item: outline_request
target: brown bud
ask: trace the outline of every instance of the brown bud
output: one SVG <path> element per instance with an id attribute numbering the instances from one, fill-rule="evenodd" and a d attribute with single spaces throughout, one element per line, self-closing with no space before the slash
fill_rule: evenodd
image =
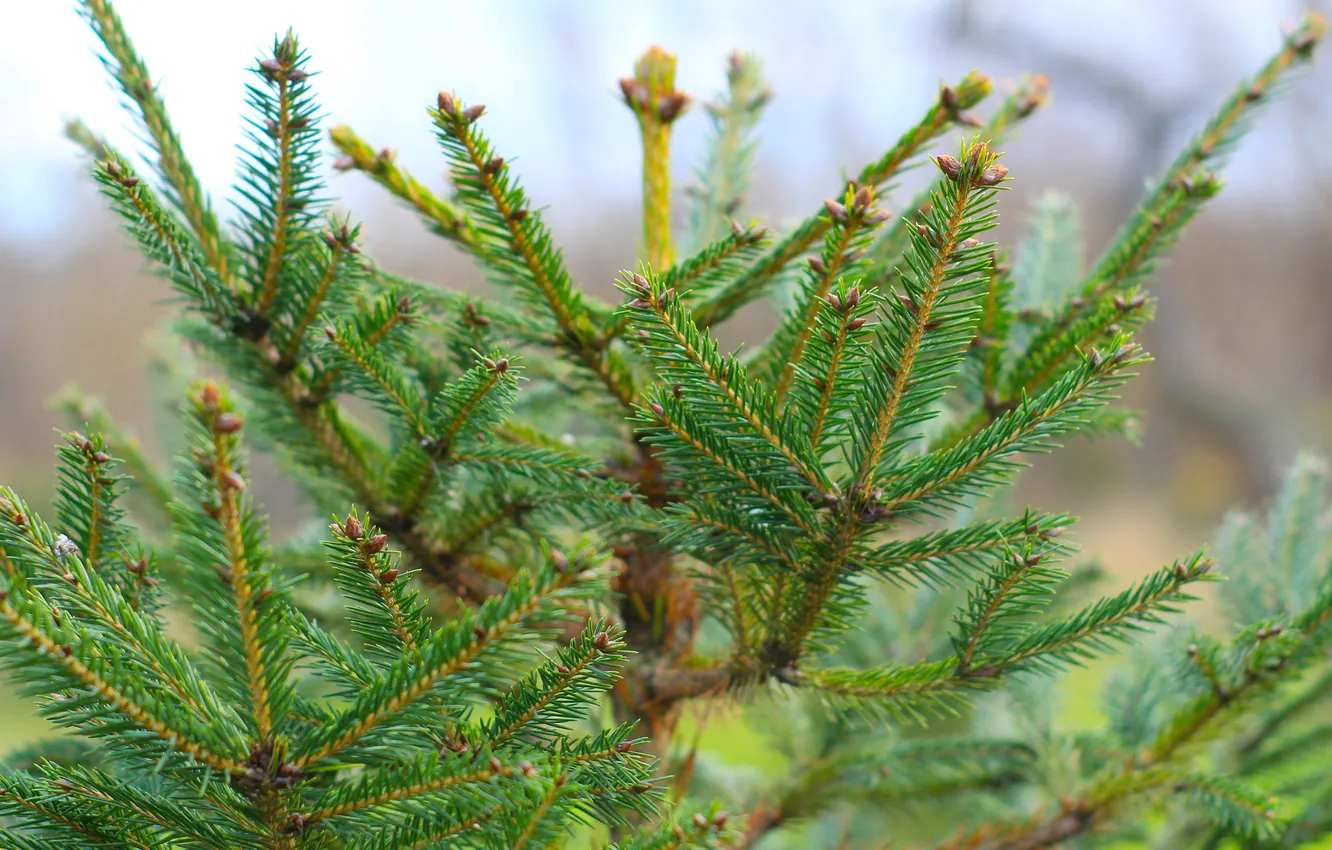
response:
<path id="1" fill-rule="evenodd" d="M 966 250 L 974 248 L 981 244 L 979 240 L 975 238 L 969 238 L 960 241 L 956 247 L 960 250 Z"/>
<path id="2" fill-rule="evenodd" d="M 827 300 L 832 307 L 840 312 L 843 310 L 843 304 L 839 296 L 835 293 L 831 293 L 827 296 Z"/>
<path id="3" fill-rule="evenodd" d="M 672 92 L 662 96 L 658 109 L 658 118 L 663 123 L 671 123 L 683 112 L 690 102 L 690 98 L 687 94 L 680 92 Z"/>
<path id="4" fill-rule="evenodd" d="M 631 741 L 624 741 L 616 745 L 615 749 L 617 753 L 625 753 L 631 750 L 633 745 Z"/>
<path id="5" fill-rule="evenodd" d="M 137 177 L 132 175 L 128 175 L 121 181 L 123 186 L 127 188 L 133 188 L 140 183 L 140 179 Z"/>
<path id="6" fill-rule="evenodd" d="M 214 423 L 214 429 L 221 433 L 234 433 L 242 428 L 242 420 L 240 416 L 234 413 L 228 412 L 219 415 Z"/>
<path id="7" fill-rule="evenodd" d="M 846 292 L 845 303 L 847 309 L 853 309 L 861 302 L 861 294 L 859 288 L 853 287 Z"/>
<path id="8" fill-rule="evenodd" d="M 695 813 L 692 817 L 692 821 L 696 827 L 703 828 L 707 826 L 708 822 L 706 818 L 700 813 Z"/>
<path id="9" fill-rule="evenodd" d="M 647 278 L 638 273 L 633 273 L 631 279 L 634 284 L 642 294 L 649 295 L 651 290 L 650 284 Z"/>
<path id="10" fill-rule="evenodd" d="M 609 636 L 605 631 L 600 631 L 595 634 L 593 641 L 594 647 L 600 651 L 606 651 L 610 646 L 611 641 Z"/>
<path id="11" fill-rule="evenodd" d="M 355 159 L 349 155 L 343 155 L 336 159 L 333 165 L 334 170 L 345 172 L 351 170 L 355 167 L 356 163 Z"/>
<path id="12" fill-rule="evenodd" d="M 978 128 L 983 126 L 983 121 L 972 112 L 959 111 L 954 116 L 954 121 L 959 124 L 966 126 L 974 127 Z"/>
<path id="13" fill-rule="evenodd" d="M 811 257 L 808 262 L 811 269 L 820 276 L 824 274 L 826 270 L 826 266 L 819 257 Z"/>
<path id="14" fill-rule="evenodd" d="M 220 399 L 220 394 L 217 385 L 210 382 L 203 386 L 200 397 L 202 403 L 206 405 L 216 405 Z"/>
<path id="15" fill-rule="evenodd" d="M 484 104 L 475 104 L 462 110 L 462 117 L 465 122 L 469 124 L 475 122 L 484 112 L 486 108 Z"/>
<path id="16" fill-rule="evenodd" d="M 625 492 L 620 494 L 619 498 L 622 503 L 629 504 L 634 501 L 634 497 L 632 492 Z"/>
<path id="17" fill-rule="evenodd" d="M 338 333 L 336 328 L 332 326 L 326 326 L 324 330 L 325 336 L 329 339 L 334 341 L 337 337 Z"/>
<path id="18" fill-rule="evenodd" d="M 239 473 L 234 470 L 227 470 L 221 477 L 222 482 L 227 486 L 236 491 L 242 491 L 246 488 L 246 483 Z"/>
<path id="19" fill-rule="evenodd" d="M 362 536 L 363 530 L 361 522 L 354 514 L 350 514 L 343 526 L 343 532 L 346 537 L 353 540 L 358 540 Z"/>
<path id="20" fill-rule="evenodd" d="M 650 98 L 650 94 L 646 86 L 631 77 L 619 79 L 619 84 L 626 104 L 632 108 L 636 108 L 647 104 Z"/>
<path id="21" fill-rule="evenodd" d="M 515 223 L 523 221 L 527 216 L 529 212 L 525 209 L 520 208 L 512 211 L 509 217 Z"/>
<path id="22" fill-rule="evenodd" d="M 852 331 L 857 330 L 866 324 L 867 320 L 867 317 L 859 317 L 848 322 L 847 329 Z"/>
<path id="23" fill-rule="evenodd" d="M 1129 300 L 1128 305 L 1129 309 L 1136 309 L 1142 307 L 1146 301 L 1146 296 L 1142 294 L 1138 294 Z"/>
<path id="24" fill-rule="evenodd" d="M 1268 633 L 1270 637 L 1275 637 L 1281 634 L 1284 630 L 1282 625 L 1278 624 L 1274 625 L 1268 629 Z"/>
<path id="25" fill-rule="evenodd" d="M 719 830 L 725 827 L 728 820 L 728 813 L 724 810 L 716 813 L 712 820 L 712 826 Z"/>
<path id="26" fill-rule="evenodd" d="M 399 570 L 396 568 L 390 568 L 379 575 L 379 580 L 381 584 L 386 585 L 392 584 L 400 574 Z"/>
<path id="27" fill-rule="evenodd" d="M 457 118 L 457 101 L 449 92 L 441 91 L 438 95 L 437 103 L 440 111 L 448 117 L 453 118 Z"/>
<path id="28" fill-rule="evenodd" d="M 657 417 L 662 418 L 664 417 L 664 408 L 659 404 L 655 402 L 651 402 L 649 406 L 652 411 Z"/>
<path id="29" fill-rule="evenodd" d="M 76 583 L 76 579 L 75 575 L 69 572 L 67 572 L 62 575 L 63 580 L 71 584 Z"/>
<path id="30" fill-rule="evenodd" d="M 278 138 L 281 132 L 281 128 L 277 122 L 269 119 L 265 126 L 265 130 L 268 135 L 273 138 Z"/>
<path id="31" fill-rule="evenodd" d="M 377 554 L 385 548 L 388 539 L 386 534 L 381 533 L 367 539 L 365 543 L 365 550 L 369 555 Z"/>
<path id="32" fill-rule="evenodd" d="M 1006 166 L 999 164 L 995 164 L 984 171 L 975 181 L 976 185 L 989 187 L 996 185 L 1005 179 L 1009 171 Z"/>
<path id="33" fill-rule="evenodd" d="M 1197 644 L 1191 644 L 1186 648 L 1187 653 L 1191 656 L 1196 656 L 1200 650 Z"/>
<path id="34" fill-rule="evenodd" d="M 1064 526 L 1056 526 L 1043 533 L 1043 537 L 1046 539 L 1053 539 L 1062 535 L 1066 529 Z"/>
<path id="35" fill-rule="evenodd" d="M 962 165 L 956 158 L 946 155 L 940 155 L 935 160 L 937 165 L 944 174 L 951 180 L 956 181 L 960 173 Z"/>
<path id="36" fill-rule="evenodd" d="M 97 451 L 92 454 L 91 458 L 94 463 L 99 464 L 104 464 L 111 460 L 110 455 L 102 451 Z"/>
<path id="37" fill-rule="evenodd" d="M 477 641 L 483 640 L 486 636 L 486 632 L 479 625 L 474 627 L 473 632 L 474 639 Z"/>
<path id="38" fill-rule="evenodd" d="M 853 204 L 858 210 L 863 211 L 869 207 L 873 200 L 873 193 L 871 188 L 867 186 L 862 186 L 856 192 L 853 199 Z"/>
<path id="39" fill-rule="evenodd" d="M 1122 311 L 1126 310 L 1128 307 L 1128 303 L 1122 295 L 1117 294 L 1113 297 L 1112 301 L 1116 309 Z"/>
<path id="40" fill-rule="evenodd" d="M 567 675 L 570 672 L 568 667 L 562 664 L 557 664 L 556 668 L 559 673 Z"/>
<path id="41" fill-rule="evenodd" d="M 873 225 L 882 223 L 891 218 L 892 213 L 883 209 L 877 209 L 865 217 L 865 223 Z"/>
<path id="42" fill-rule="evenodd" d="M 269 58 L 259 61 L 260 68 L 263 73 L 268 76 L 274 76 L 282 70 L 282 66 L 280 62 L 273 58 Z"/>
<path id="43" fill-rule="evenodd" d="M 549 552 L 549 559 L 557 571 L 563 572 L 569 568 L 569 559 L 562 551 L 553 549 Z"/>
<path id="44" fill-rule="evenodd" d="M 502 766 L 500 762 L 497 758 L 493 757 L 489 760 L 489 767 L 492 772 L 497 774 L 502 772 Z"/>
<path id="45" fill-rule="evenodd" d="M 832 199 L 827 199 L 823 202 L 825 208 L 831 217 L 837 221 L 846 221 L 847 217 L 847 210 L 842 204 Z"/>
<path id="46" fill-rule="evenodd" d="M 503 158 L 497 156 L 487 161 L 483 167 L 483 172 L 489 175 L 492 175 L 499 171 L 503 166 L 505 162 Z"/>
<path id="47" fill-rule="evenodd" d="M 529 761 L 521 761 L 518 766 L 519 769 L 525 777 L 530 778 L 537 776 L 537 772 L 533 764 Z"/>
<path id="48" fill-rule="evenodd" d="M 944 85 L 940 91 L 940 103 L 946 110 L 955 110 L 959 103 L 958 96 L 955 90 L 949 86 Z"/>
<path id="49" fill-rule="evenodd" d="M 651 784 L 644 782 L 640 782 L 630 787 L 630 791 L 635 794 L 643 794 L 647 792 L 652 788 Z"/>

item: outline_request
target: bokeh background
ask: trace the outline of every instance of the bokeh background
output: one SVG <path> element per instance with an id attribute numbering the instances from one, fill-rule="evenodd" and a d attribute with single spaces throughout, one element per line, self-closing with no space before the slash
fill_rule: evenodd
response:
<path id="1" fill-rule="evenodd" d="M 1309 4 L 1279 0 L 1002 0 L 593 2 L 298 0 L 119 0 L 116 5 L 157 80 L 203 182 L 224 211 L 230 201 L 246 68 L 274 34 L 294 26 L 311 52 L 328 124 L 347 123 L 437 187 L 444 167 L 424 111 L 440 87 L 488 104 L 486 129 L 547 213 L 577 279 L 592 292 L 609 293 L 615 272 L 634 263 L 638 246 L 638 152 L 632 116 L 617 99 L 615 82 L 652 42 L 679 54 L 680 87 L 703 101 L 722 86 L 728 51 L 738 48 L 761 54 L 775 97 L 764 118 L 749 211 L 780 227 L 797 221 L 840 187 L 840 174 L 879 154 L 936 96 L 937 86 L 976 66 L 1003 82 L 1033 70 L 1050 76 L 1054 99 L 1005 146 L 1013 181 L 1002 203 L 1001 241 L 1012 248 L 1037 197 L 1057 188 L 1077 199 L 1092 260 L 1156 174 L 1238 80 L 1258 66 Z M 1075 442 L 1055 460 L 1041 458 L 1020 486 L 1020 499 L 1083 516 L 1078 539 L 1116 575 L 1132 578 L 1200 545 L 1228 507 L 1263 498 L 1299 448 L 1332 449 L 1332 148 L 1332 57 L 1325 55 L 1261 121 L 1226 171 L 1227 188 L 1193 226 L 1151 287 L 1160 305 L 1144 343 L 1158 358 L 1127 391 L 1125 402 L 1147 410 L 1140 444 Z M 6 3 L 0 33 L 0 478 L 42 503 L 51 492 L 56 416 L 47 400 L 70 380 L 106 398 L 111 410 L 155 446 L 144 339 L 170 315 L 169 291 L 128 246 L 61 130 L 76 115 L 123 147 L 133 147 L 133 130 L 96 60 L 95 42 L 70 2 Z M 451 287 L 481 288 L 477 271 L 364 179 L 329 172 L 329 191 L 363 223 L 367 249 L 389 268 Z M 676 125 L 677 188 L 682 188 L 700 154 L 707 120 L 697 109 Z M 271 471 L 255 485 L 283 528 L 301 515 L 297 494 Z M 772 325 L 772 310 L 757 309 L 725 328 L 727 343 L 756 338 Z M 904 204 L 924 173 L 907 175 L 894 198 Z"/>

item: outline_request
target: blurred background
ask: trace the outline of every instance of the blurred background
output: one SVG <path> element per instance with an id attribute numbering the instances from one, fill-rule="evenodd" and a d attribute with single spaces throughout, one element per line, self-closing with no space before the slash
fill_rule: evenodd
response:
<path id="1" fill-rule="evenodd" d="M 1261 63 L 1307 5 L 1283 0 L 900 0 L 896 2 L 518 2 L 230 0 L 224 4 L 121 0 L 116 4 L 161 90 L 204 184 L 222 210 L 228 209 L 247 68 L 275 34 L 293 26 L 311 52 L 328 124 L 348 123 L 427 182 L 441 187 L 444 164 L 424 111 L 441 87 L 488 106 L 486 129 L 547 213 L 577 279 L 589 290 L 608 295 L 615 272 L 634 263 L 639 242 L 637 133 L 615 83 L 653 42 L 679 54 L 680 88 L 706 101 L 722 86 L 727 53 L 736 48 L 761 54 L 775 97 L 764 118 L 749 211 L 780 227 L 798 221 L 839 189 L 841 175 L 880 153 L 935 99 L 938 85 L 976 66 L 1002 82 L 1032 70 L 1050 76 L 1054 99 L 1005 146 L 1014 182 L 1002 201 L 1001 241 L 1011 250 L 1037 197 L 1055 188 L 1069 193 L 1082 211 L 1091 261 L 1155 175 L 1238 81 Z M 1055 460 L 1040 458 L 1017 494 L 1022 501 L 1083 515 L 1079 540 L 1119 576 L 1137 576 L 1201 544 L 1228 506 L 1264 497 L 1299 448 L 1332 449 L 1332 239 L 1332 57 L 1323 54 L 1243 144 L 1225 175 L 1229 186 L 1193 226 L 1151 287 L 1160 307 L 1144 343 L 1158 358 L 1127 391 L 1126 402 L 1147 411 L 1140 444 L 1075 442 Z M 154 444 L 144 339 L 171 314 L 168 289 L 127 245 L 61 128 L 75 115 L 125 149 L 133 147 L 132 127 L 96 60 L 94 40 L 70 2 L 7 4 L 0 50 L 0 478 L 41 504 L 51 492 L 57 417 L 47 400 L 70 380 L 106 398 L 112 412 Z M 329 173 L 329 193 L 363 222 L 366 246 L 385 267 L 451 287 L 480 288 L 477 271 L 362 177 Z M 676 125 L 676 187 L 682 189 L 701 151 L 707 120 L 697 109 Z M 295 494 L 272 472 L 257 485 L 282 526 L 300 516 Z M 756 338 L 772 325 L 772 311 L 754 310 L 724 329 L 728 344 Z M 892 198 L 904 204 L 925 175 L 912 172 Z"/>

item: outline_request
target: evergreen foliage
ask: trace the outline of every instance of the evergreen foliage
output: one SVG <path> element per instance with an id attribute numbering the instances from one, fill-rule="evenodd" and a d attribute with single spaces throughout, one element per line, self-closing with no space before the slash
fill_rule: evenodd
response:
<path id="1" fill-rule="evenodd" d="M 356 224 L 334 218 L 321 176 L 321 120 L 305 50 L 290 32 L 254 65 L 235 221 L 224 229 L 199 185 L 146 70 L 107 0 L 82 0 L 114 80 L 141 123 L 153 180 L 81 124 L 70 126 L 112 207 L 185 304 L 174 331 L 235 386 L 196 381 L 180 413 L 185 445 L 168 480 L 95 401 L 73 392 L 61 401 L 81 430 L 63 436 L 53 523 L 43 522 L 15 492 L 0 489 L 0 638 L 11 677 L 68 736 L 12 754 L 0 784 L 0 842 L 15 847 L 381 848 L 558 846 L 592 831 L 622 848 L 880 846 L 885 837 L 993 850 L 1134 840 L 1161 847 L 1294 847 L 1332 831 L 1332 785 L 1301 757 L 1330 736 L 1320 716 L 1332 691 L 1327 471 L 1302 459 L 1266 520 L 1232 519 L 1212 554 L 1192 553 L 1106 596 L 1092 593 L 1093 571 L 1060 566 L 1074 552 L 1066 514 L 1004 510 L 1001 494 L 1030 453 L 1052 450 L 1063 435 L 1130 431 L 1135 416 L 1109 403 L 1146 357 L 1132 337 L 1152 311 L 1142 285 L 1185 225 L 1220 188 L 1218 172 L 1254 112 L 1313 51 L 1325 24 L 1311 15 L 1186 147 L 1089 272 L 1067 200 L 1045 200 L 1012 268 L 991 239 L 1007 174 L 996 145 L 1047 98 L 1044 77 L 1025 78 L 983 119 L 975 114 L 994 86 L 978 72 L 940 90 L 915 126 L 785 237 L 738 221 L 767 90 L 754 57 L 732 56 L 678 252 L 671 226 L 670 138 L 691 100 L 675 88 L 675 58 L 654 47 L 620 84 L 643 141 L 644 263 L 618 278 L 622 304 L 605 303 L 576 285 L 537 207 L 480 127 L 486 108 L 442 91 L 428 110 L 454 189 L 438 195 L 346 126 L 330 131 L 340 170 L 365 173 L 483 267 L 501 297 L 480 300 L 398 277 L 361 254 Z M 742 699 L 775 735 L 790 764 L 777 777 L 744 777 L 675 742 L 684 705 Z M 332 525 L 273 545 L 248 483 L 241 434 L 274 451 Z M 1071 734 L 1054 720 L 1052 683 L 1068 668 L 1113 652 L 1136 653 L 1132 670 L 1110 685 L 1104 729 Z M 714 328 L 745 306 L 782 288 L 792 295 L 770 339 L 743 358 L 720 347 Z M 1223 572 L 1232 634 L 1181 637 L 1181 606 Z M 928 189 L 893 215 L 885 201 L 905 168 L 928 167 Z M 961 126 L 968 138 L 927 160 L 937 140 Z M 1171 807 L 1168 823 L 1142 815 L 1147 804 Z"/>

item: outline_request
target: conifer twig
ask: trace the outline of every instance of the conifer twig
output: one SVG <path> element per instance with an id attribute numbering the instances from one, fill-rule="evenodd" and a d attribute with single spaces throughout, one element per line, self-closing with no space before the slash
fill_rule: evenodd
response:
<path id="1" fill-rule="evenodd" d="M 637 60 L 633 77 L 622 78 L 620 84 L 625 102 L 634 113 L 640 128 L 643 156 L 643 195 L 644 233 L 648 266 L 655 270 L 664 270 L 675 263 L 675 251 L 671 231 L 670 139 L 673 123 L 688 107 L 691 98 L 675 89 L 676 57 L 655 46 Z"/>
<path id="2" fill-rule="evenodd" d="M 463 212 L 447 200 L 437 196 L 410 174 L 397 165 L 392 151 L 384 149 L 377 152 L 348 126 L 332 127 L 329 137 L 342 156 L 334 166 L 340 171 L 357 170 L 388 190 L 392 195 L 418 211 L 432 231 L 473 252 L 482 249 Z"/>
<path id="3" fill-rule="evenodd" d="M 102 63 L 116 80 L 121 90 L 135 105 L 135 113 L 146 129 L 155 154 L 158 172 L 168 186 L 170 200 L 185 216 L 210 266 L 226 286 L 230 280 L 228 262 L 229 246 L 221 232 L 215 215 L 184 152 L 148 71 L 132 45 L 117 14 L 107 0 L 81 0 L 84 15 L 108 52 Z"/>
<path id="4" fill-rule="evenodd" d="M 472 212 L 474 227 L 501 250 L 491 252 L 491 266 L 513 279 L 531 303 L 544 309 L 558 327 L 557 343 L 571 353 L 576 363 L 591 373 L 624 408 L 632 408 L 636 394 L 630 375 L 614 367 L 595 337 L 594 323 L 579 290 L 575 289 L 558 251 L 552 249 L 550 235 L 537 213 L 527 208 L 525 195 L 509 181 L 505 160 L 491 155 L 489 144 L 472 125 L 484 114 L 484 104 L 465 108 L 449 93 L 441 92 L 433 116 L 443 144 L 455 162 L 454 178 L 459 188 L 459 198 Z"/>
<path id="5" fill-rule="evenodd" d="M 927 144 L 956 122 L 971 123 L 974 119 L 966 112 L 990 94 L 992 84 L 986 76 L 972 73 L 961 80 L 956 87 L 943 87 L 938 100 L 926 113 L 919 123 L 909 130 L 879 159 L 865 166 L 855 180 L 855 185 L 877 189 L 890 180 Z M 775 246 L 747 273 L 729 284 L 695 309 L 695 318 L 700 326 L 707 327 L 722 322 L 742 306 L 761 294 L 778 274 L 825 235 L 831 221 L 820 211 Z"/>
<path id="6" fill-rule="evenodd" d="M 705 163 L 696 173 L 699 185 L 685 188 L 692 201 L 689 212 L 689 230 L 686 249 L 697 251 L 707 244 L 723 237 L 728 223 L 738 217 L 750 176 L 750 170 L 757 142 L 750 137 L 772 95 L 762 76 L 760 60 L 755 55 L 736 51 L 728 58 L 726 91 L 714 102 L 704 104 L 713 128 Z"/>

